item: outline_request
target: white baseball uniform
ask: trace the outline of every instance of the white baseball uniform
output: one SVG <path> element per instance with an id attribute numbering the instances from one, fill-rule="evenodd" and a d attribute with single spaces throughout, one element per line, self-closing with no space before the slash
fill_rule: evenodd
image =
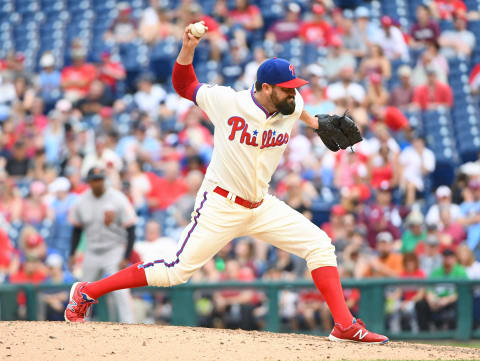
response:
<path id="1" fill-rule="evenodd" d="M 325 266 L 336 266 L 336 257 L 329 237 L 319 228 L 298 212 L 274 196 L 267 193 L 271 177 L 277 167 L 290 138 L 290 133 L 294 124 L 299 118 L 302 112 L 304 103 L 300 93 L 296 93 L 296 107 L 294 113 L 287 115 L 279 113 L 270 114 L 255 99 L 254 88 L 238 92 L 229 87 L 200 84 L 194 93 L 194 101 L 208 116 L 214 125 L 214 146 L 213 155 L 204 180 L 197 197 L 191 223 L 183 230 L 178 249 L 174 254 L 157 255 L 157 257 L 137 267 L 144 268 L 148 284 L 155 286 L 171 286 L 186 282 L 195 271 L 201 267 L 232 239 L 247 235 L 263 240 L 275 246 L 305 259 L 310 270 Z M 247 208 L 234 202 L 236 195 L 251 202 L 264 202 L 256 208 Z M 213 191 L 218 186 L 229 191 L 228 198 Z"/>

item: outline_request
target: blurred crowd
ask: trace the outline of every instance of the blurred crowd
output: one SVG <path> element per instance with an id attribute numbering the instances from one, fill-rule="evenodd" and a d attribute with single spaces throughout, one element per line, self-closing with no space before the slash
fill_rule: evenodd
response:
<path id="1" fill-rule="evenodd" d="M 461 0 L 431 0 L 417 6 L 414 23 L 409 29 L 385 14 L 378 23 L 371 20 L 370 8 L 361 1 L 294 1 L 281 3 L 282 18 L 266 22 L 255 0 L 217 1 L 211 12 L 205 13 L 201 2 L 183 0 L 169 7 L 165 1 L 152 0 L 137 17 L 128 2 L 117 3 L 117 16 L 102 37 L 108 46 L 92 62 L 83 39 L 73 39 L 65 62 L 48 50 L 39 57 L 38 68 L 28 70 L 21 52 L 8 54 L 0 63 L 0 283 L 64 283 L 81 278 L 82 244 L 71 269 L 68 264 L 72 228 L 68 213 L 78 196 L 88 188 L 84 178 L 91 167 L 100 166 L 106 170 L 108 185 L 125 192 L 138 214 L 137 238 L 131 262 L 177 247 L 180 232 L 189 222 L 194 202 L 213 149 L 213 128 L 203 111 L 174 93 L 169 76 L 174 60 L 152 64 L 131 72 L 119 55 L 137 41 L 158 52 L 158 43 L 178 49 L 185 25 L 203 19 L 209 29 L 198 50 L 195 64 L 200 80 L 246 89 L 255 81 L 257 67 L 265 58 L 276 55 L 304 56 L 294 52 L 298 44 L 315 50 L 314 57 L 295 70 L 311 83 L 300 89 L 310 114 L 351 112 L 366 139 L 351 151 L 329 152 L 314 132 L 298 122 L 283 159 L 271 182 L 271 192 L 317 224 L 328 234 L 336 248 L 340 273 L 344 279 L 370 277 L 480 279 L 480 159 L 473 160 L 456 167 L 453 182 L 435 177 L 437 155 L 410 116 L 430 111 L 449 112 L 455 101 L 448 80 L 450 58 L 470 58 L 477 40 L 468 27 L 469 19 L 479 19 Z M 304 261 L 247 236 L 233 241 L 192 278 L 195 282 L 271 280 L 292 280 L 310 277 Z M 389 328 L 394 331 L 455 328 L 457 292 L 451 287 L 418 288 L 388 289 L 386 307 Z M 266 312 L 265 294 L 251 290 L 225 290 L 198 293 L 196 300 L 197 311 L 204 326 L 261 328 Z M 330 330 L 332 320 L 320 293 L 309 289 L 296 292 L 285 290 L 279 295 L 282 324 L 293 330 Z M 168 322 L 171 312 L 168 300 L 162 293 L 152 296 L 134 294 L 138 321 Z M 44 294 L 47 319 L 61 319 L 67 293 Z M 473 68 L 469 81 L 472 97 L 480 92 L 480 65 Z M 359 290 L 345 289 L 345 296 L 352 311 L 358 312 Z M 480 324 L 480 294 L 475 293 L 475 323 Z M 451 29 L 441 31 L 438 22 L 450 22 Z"/>

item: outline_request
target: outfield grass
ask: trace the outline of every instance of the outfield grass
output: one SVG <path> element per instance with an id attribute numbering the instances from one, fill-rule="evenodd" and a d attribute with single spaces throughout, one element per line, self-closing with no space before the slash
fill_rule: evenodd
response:
<path id="1" fill-rule="evenodd" d="M 467 341 L 465 342 L 453 340 L 428 340 L 424 341 L 420 340 L 410 340 L 407 342 L 418 343 L 426 344 L 439 345 L 452 346 L 465 347 L 476 348 L 480 348 L 480 340 L 476 339 L 476 340 Z"/>

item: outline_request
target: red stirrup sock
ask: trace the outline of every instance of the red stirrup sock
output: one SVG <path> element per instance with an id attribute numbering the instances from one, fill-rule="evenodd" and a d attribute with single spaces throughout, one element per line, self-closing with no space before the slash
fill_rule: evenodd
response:
<path id="1" fill-rule="evenodd" d="M 315 269 L 311 272 L 313 280 L 317 288 L 322 294 L 328 305 L 335 322 L 340 324 L 344 327 L 349 327 L 352 323 L 353 317 L 346 304 L 337 268 L 332 266 L 327 266 L 325 267 L 320 267 Z"/>
<path id="2" fill-rule="evenodd" d="M 105 294 L 121 289 L 132 288 L 147 286 L 147 282 L 145 272 L 143 268 L 136 267 L 143 262 L 139 262 L 128 267 L 110 276 L 95 282 L 87 283 L 83 290 L 88 296 L 94 299 L 97 299 Z"/>

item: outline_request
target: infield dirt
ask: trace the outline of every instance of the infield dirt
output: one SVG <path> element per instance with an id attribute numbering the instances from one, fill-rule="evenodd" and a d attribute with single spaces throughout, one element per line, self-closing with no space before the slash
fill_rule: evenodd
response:
<path id="1" fill-rule="evenodd" d="M 480 360 L 480 350 L 460 347 L 426 345 L 401 342 L 392 342 L 386 345 L 364 345 L 349 343 L 332 343 L 322 337 L 294 334 L 277 334 L 265 332 L 259 332 L 151 325 L 132 325 L 105 323 L 70 324 L 63 322 L 29 322 L 0 322 L 0 360 L 25 361 L 70 360 L 75 361 L 116 360 L 141 361 L 158 360 L 193 361 L 199 360 L 220 361 L 311 360 Z"/>

